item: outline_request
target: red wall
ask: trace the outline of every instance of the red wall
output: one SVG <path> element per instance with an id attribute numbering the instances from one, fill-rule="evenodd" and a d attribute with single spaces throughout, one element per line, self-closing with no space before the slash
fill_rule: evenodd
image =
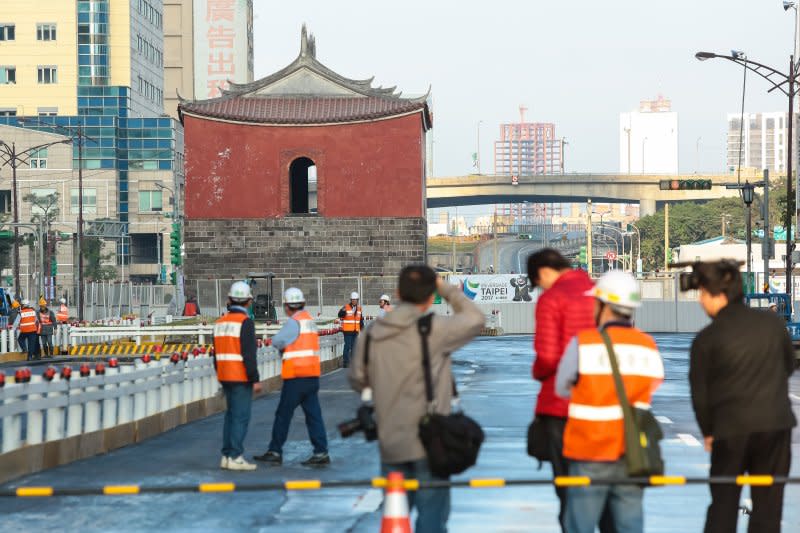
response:
<path id="1" fill-rule="evenodd" d="M 424 139 L 420 112 L 411 115 L 368 123 L 307 127 L 258 126 L 220 122 L 189 116 L 184 117 L 186 154 L 185 216 L 190 219 L 262 218 L 283 216 L 289 213 L 289 165 L 298 157 L 308 157 L 316 163 L 318 179 L 318 214 L 327 217 L 424 217 Z"/>

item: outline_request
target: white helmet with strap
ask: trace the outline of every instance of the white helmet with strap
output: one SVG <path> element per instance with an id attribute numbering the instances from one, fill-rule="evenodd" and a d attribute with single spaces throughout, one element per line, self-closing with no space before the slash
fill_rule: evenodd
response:
<path id="1" fill-rule="evenodd" d="M 354 292 L 351 293 L 350 298 L 352 300 L 359 300 L 360 298 L 360 297 L 359 293 L 354 291 Z"/>
<path id="2" fill-rule="evenodd" d="M 251 289 L 249 284 L 243 281 L 238 281 L 233 283 L 229 291 L 228 295 L 232 300 L 237 301 L 244 301 L 252 299 L 252 294 Z"/>
<path id="3" fill-rule="evenodd" d="M 296 304 L 305 303 L 305 299 L 304 295 L 300 289 L 295 287 L 290 287 L 284 292 L 283 303 L 286 304 Z"/>
<path id="4" fill-rule="evenodd" d="M 591 290 L 587 291 L 586 295 L 591 296 L 614 307 L 625 309 L 632 310 L 641 306 L 641 296 L 638 282 L 631 274 L 626 272 L 616 270 L 605 273 Z"/>

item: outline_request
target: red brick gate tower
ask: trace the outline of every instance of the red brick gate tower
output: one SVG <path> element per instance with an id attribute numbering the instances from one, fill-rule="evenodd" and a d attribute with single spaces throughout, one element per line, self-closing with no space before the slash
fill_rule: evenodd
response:
<path id="1" fill-rule="evenodd" d="M 371 80 L 352 80 L 335 73 L 317 60 L 315 40 L 303 28 L 300 54 L 294 62 L 278 72 L 249 84 L 233 84 L 218 98 L 201 101 L 182 101 L 178 109 L 185 128 L 186 166 L 184 243 L 186 250 L 185 270 L 187 279 L 243 277 L 248 271 L 274 271 L 279 277 L 395 274 L 405 263 L 425 261 L 426 235 L 425 210 L 425 135 L 432 125 L 427 95 L 420 98 L 404 98 L 392 88 L 372 87 Z"/>

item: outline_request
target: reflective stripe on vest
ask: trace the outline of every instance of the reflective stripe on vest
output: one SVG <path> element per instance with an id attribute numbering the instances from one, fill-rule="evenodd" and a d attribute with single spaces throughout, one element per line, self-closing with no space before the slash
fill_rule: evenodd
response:
<path id="1" fill-rule="evenodd" d="M 345 307 L 346 316 L 342 320 L 342 332 L 360 332 L 362 313 L 362 309 L 359 305 L 354 308 L 351 304 L 347 304 Z"/>
<path id="2" fill-rule="evenodd" d="M 317 328 L 312 316 L 306 310 L 300 310 L 291 317 L 299 323 L 300 333 L 296 340 L 285 348 L 283 353 L 282 376 L 283 380 L 307 377 L 319 377 L 321 373 L 320 362 L 320 346 Z"/>
<path id="3" fill-rule="evenodd" d="M 232 312 L 222 316 L 214 325 L 214 342 L 217 376 L 220 382 L 248 382 L 247 374 L 242 353 L 240 336 L 243 322 L 249 317 L 245 314 Z"/>
<path id="4" fill-rule="evenodd" d="M 69 317 L 69 311 L 66 305 L 62 304 L 56 314 L 57 321 L 63 323 L 68 321 Z"/>
<path id="5" fill-rule="evenodd" d="M 39 328 L 38 327 L 36 317 L 37 314 L 35 310 L 31 308 L 22 308 L 20 312 L 20 316 L 19 331 L 22 333 L 37 333 Z"/>
<path id="6" fill-rule="evenodd" d="M 39 315 L 40 322 L 42 326 L 48 326 L 53 324 L 53 323 L 50 319 L 50 312 L 49 310 L 46 312 L 40 312 Z"/>
<path id="7" fill-rule="evenodd" d="M 563 455 L 569 459 L 585 461 L 616 461 L 624 454 L 624 438 L 623 413 L 619 402 L 606 348 L 598 330 L 584 330 L 577 335 L 579 355 L 578 370 L 579 378 L 571 393 L 564 439 Z M 664 379 L 663 364 L 655 343 L 650 336 L 634 328 L 612 326 L 607 329 L 613 344 L 628 399 L 634 407 L 649 409 L 652 394 Z"/>

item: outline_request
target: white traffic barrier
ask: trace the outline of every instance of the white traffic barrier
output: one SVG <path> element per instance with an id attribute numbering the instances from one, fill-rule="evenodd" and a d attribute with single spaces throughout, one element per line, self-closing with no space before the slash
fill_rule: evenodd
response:
<path id="1" fill-rule="evenodd" d="M 2 453 L 12 451 L 24 445 L 57 440 L 103 429 L 108 429 L 192 402 L 213 397 L 220 387 L 210 354 L 192 355 L 185 361 L 171 362 L 168 357 L 146 363 L 140 359 L 117 368 L 107 367 L 104 374 L 83 376 L 75 369 L 70 379 L 64 379 L 63 375 L 54 375 L 52 381 L 43 380 L 41 375 L 30 376 L 30 382 L 6 382 L 0 389 L 0 425 L 2 429 Z M 274 348 L 262 346 L 258 351 L 257 358 L 261 380 L 281 375 L 281 357 Z M 343 343 L 342 335 L 321 336 L 321 360 L 326 361 L 341 356 Z"/>

